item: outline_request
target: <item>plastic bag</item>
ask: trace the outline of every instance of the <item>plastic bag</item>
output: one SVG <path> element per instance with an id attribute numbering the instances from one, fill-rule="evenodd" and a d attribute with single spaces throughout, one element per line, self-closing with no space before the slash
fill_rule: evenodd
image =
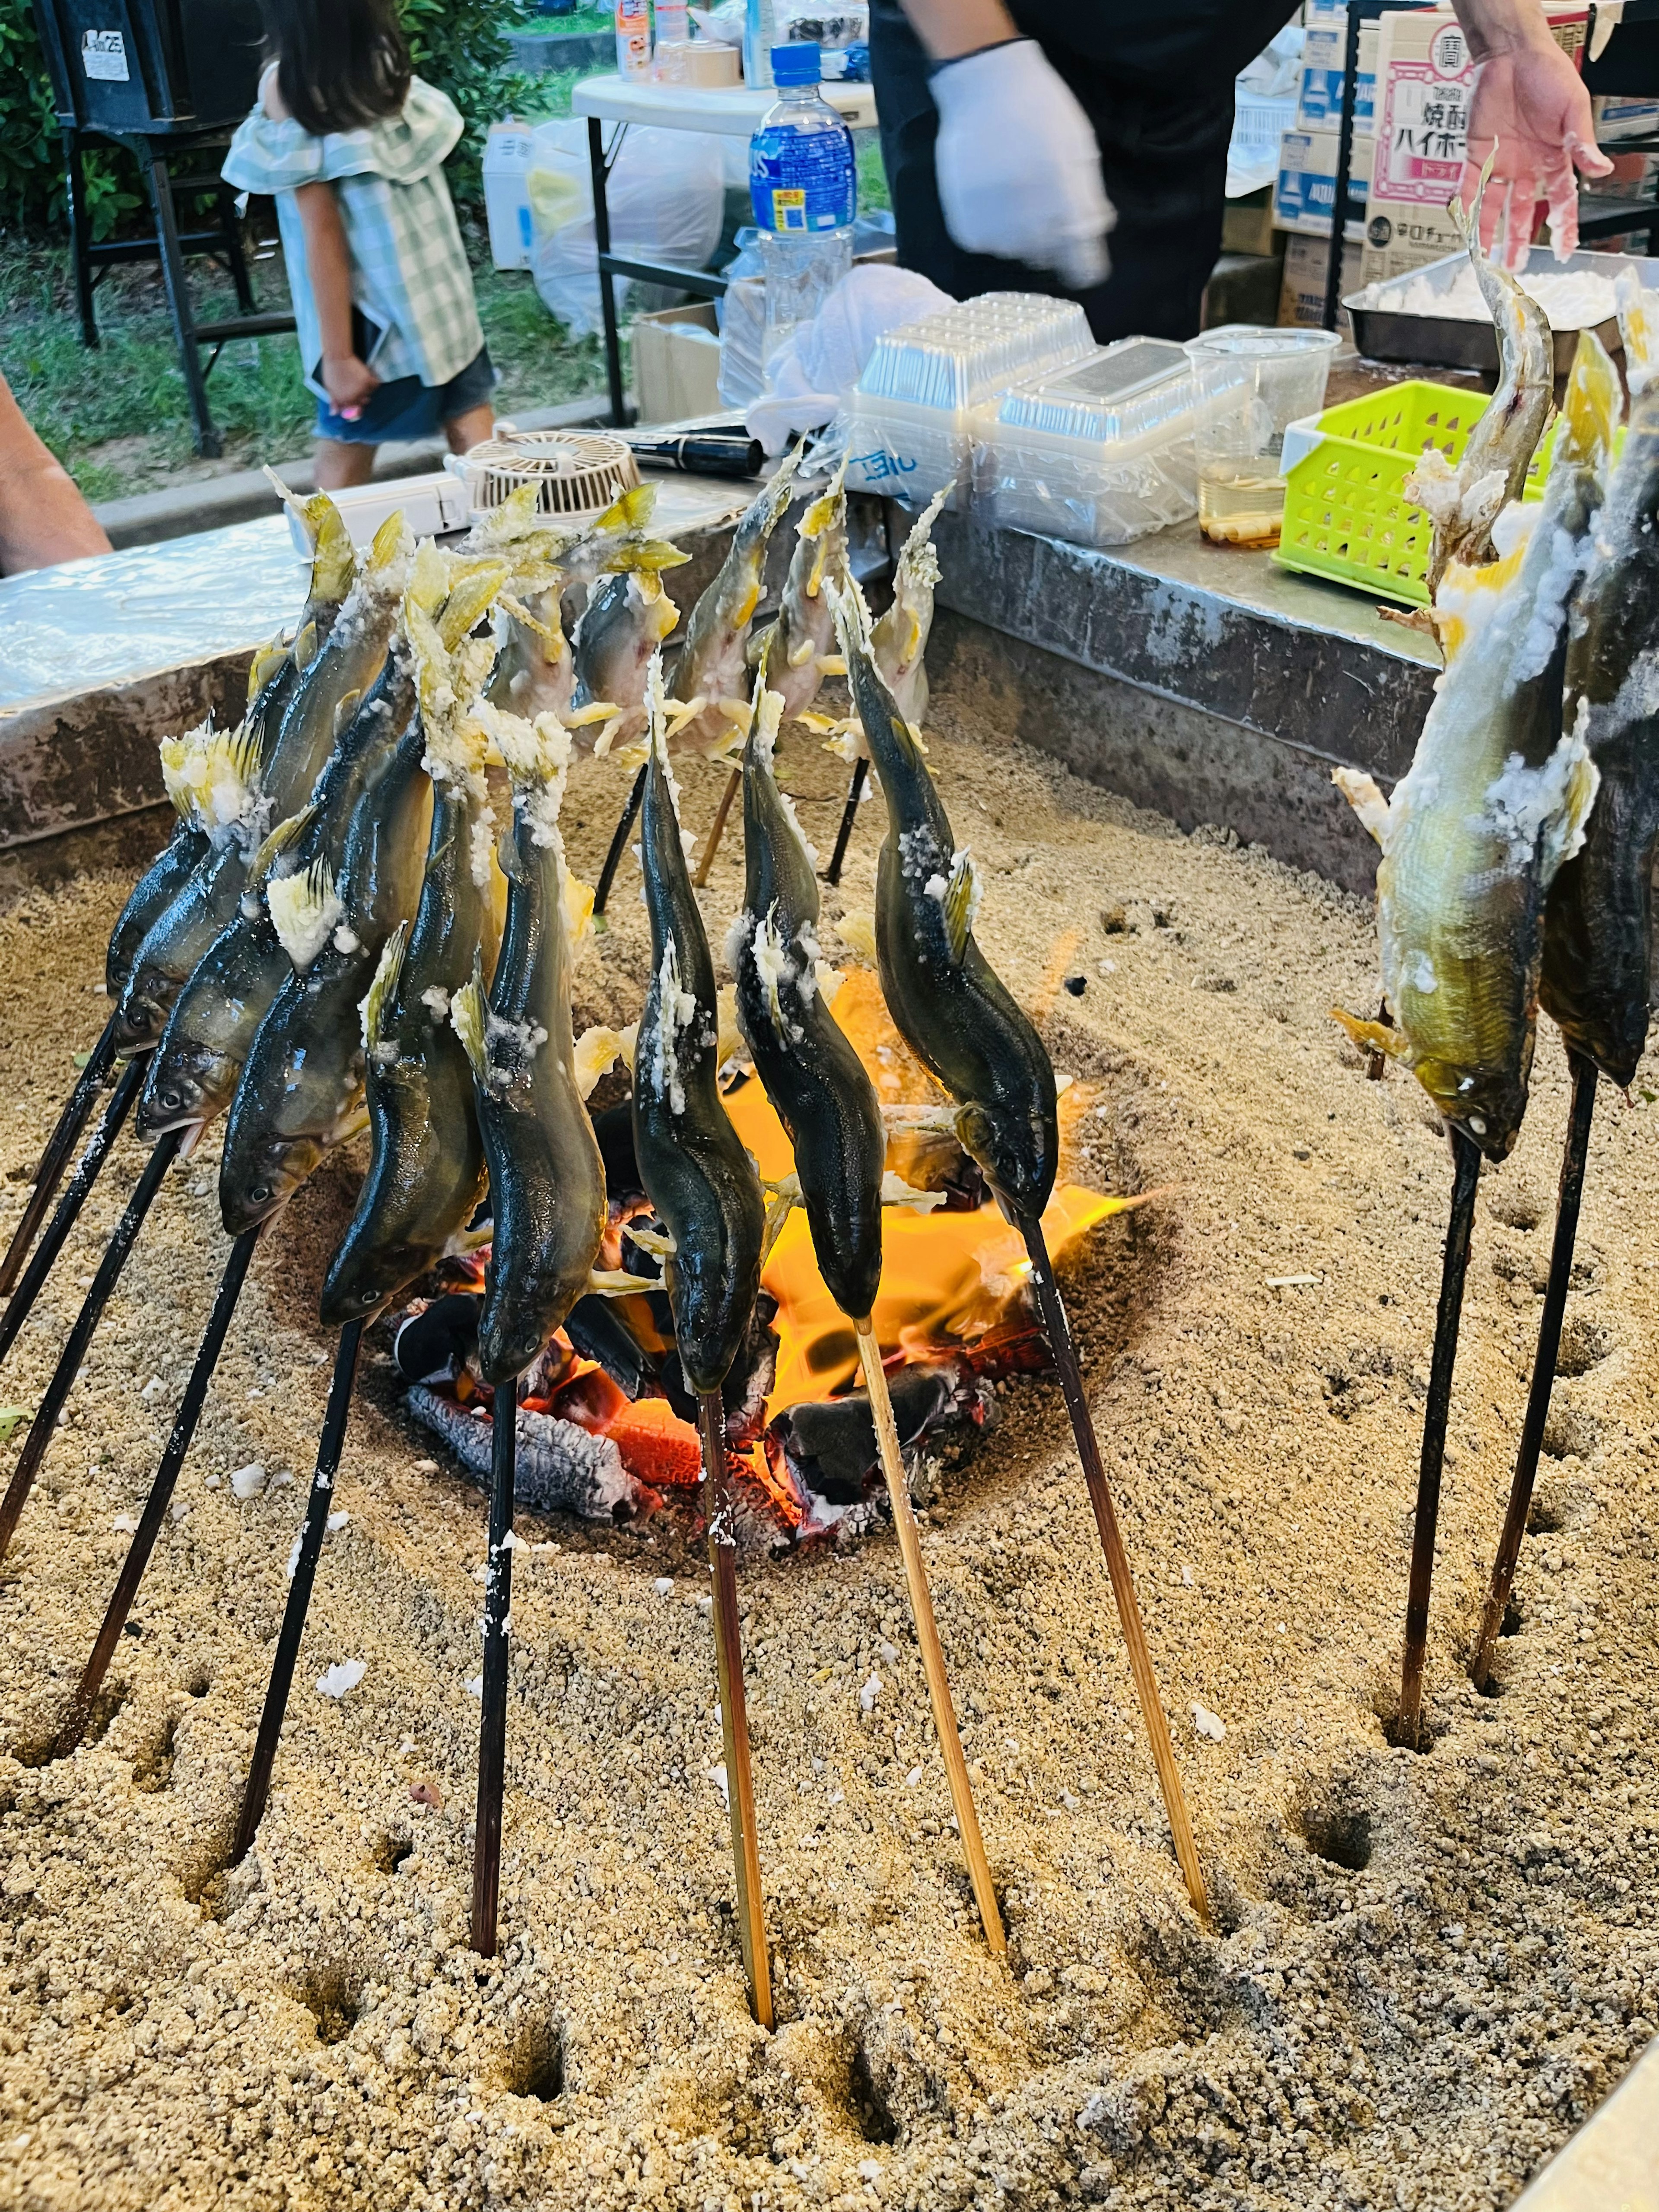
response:
<path id="1" fill-rule="evenodd" d="M 856 266 L 834 287 L 814 319 L 797 328 L 769 363 L 766 390 L 748 409 L 747 427 L 771 453 L 781 451 L 793 434 L 828 423 L 855 385 L 879 335 L 951 307 L 951 300 L 920 274 L 883 263 Z"/>
<path id="2" fill-rule="evenodd" d="M 702 269 L 720 241 L 724 201 L 721 141 L 710 134 L 629 127 L 610 172 L 607 191 L 612 251 L 629 258 Z M 549 309 L 577 337 L 599 330 L 602 316 L 596 261 L 590 163 L 586 122 L 574 120 L 542 125 L 535 133 L 526 183 L 534 236 L 532 267 L 536 289 Z M 675 304 L 684 295 L 653 287 L 653 304 Z"/>

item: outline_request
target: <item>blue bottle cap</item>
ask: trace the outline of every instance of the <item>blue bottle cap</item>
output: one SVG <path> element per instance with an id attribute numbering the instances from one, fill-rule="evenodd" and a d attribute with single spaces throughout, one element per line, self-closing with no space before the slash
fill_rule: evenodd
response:
<path id="1" fill-rule="evenodd" d="M 816 42 L 792 42 L 772 47 L 770 55 L 775 84 L 780 87 L 818 84 L 822 70 L 820 46 Z"/>

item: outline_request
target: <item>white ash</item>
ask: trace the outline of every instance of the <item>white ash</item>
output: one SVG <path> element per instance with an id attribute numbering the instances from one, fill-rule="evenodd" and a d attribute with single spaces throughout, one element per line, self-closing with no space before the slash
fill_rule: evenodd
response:
<path id="1" fill-rule="evenodd" d="M 568 1511 L 594 1521 L 642 1521 L 659 1509 L 659 1495 L 627 1470 L 615 1442 L 561 1419 L 520 1407 L 514 1498 L 521 1510 L 538 1512 Z M 416 1419 L 444 1440 L 466 1473 L 487 1487 L 491 1471 L 491 1424 L 473 1419 L 454 1401 L 420 1384 L 408 1393 L 408 1404 Z"/>

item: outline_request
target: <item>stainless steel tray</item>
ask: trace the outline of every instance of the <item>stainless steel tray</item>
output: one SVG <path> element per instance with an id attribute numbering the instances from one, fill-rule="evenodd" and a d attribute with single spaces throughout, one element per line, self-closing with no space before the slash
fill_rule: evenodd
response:
<path id="1" fill-rule="evenodd" d="M 1462 251 L 1423 266 L 1407 277 L 1391 279 L 1346 298 L 1357 349 L 1362 356 L 1384 362 L 1432 365 L 1496 374 L 1498 368 L 1496 333 L 1491 323 L 1416 313 L 1409 314 L 1365 304 L 1368 293 L 1427 281 L 1437 289 L 1449 291 L 1468 261 Z M 1633 268 L 1644 289 L 1659 289 L 1659 258 L 1578 251 L 1559 264 L 1547 246 L 1534 246 L 1529 251 L 1528 270 L 1560 273 L 1582 270 L 1614 279 L 1622 269 Z M 1568 374 L 1579 331 L 1575 329 L 1554 331 L 1556 375 Z M 1596 335 L 1611 353 L 1620 350 L 1622 341 L 1615 318 L 1595 326 Z"/>

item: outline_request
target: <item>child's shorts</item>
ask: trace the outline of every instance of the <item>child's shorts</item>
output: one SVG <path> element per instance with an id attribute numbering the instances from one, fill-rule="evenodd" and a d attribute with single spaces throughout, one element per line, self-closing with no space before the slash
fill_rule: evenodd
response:
<path id="1" fill-rule="evenodd" d="M 317 403 L 315 435 L 337 442 L 376 444 L 431 437 L 440 427 L 487 401 L 497 380 L 486 345 L 465 368 L 442 387 L 426 386 L 414 375 L 380 384 L 356 419 L 349 421 L 320 398 Z"/>

